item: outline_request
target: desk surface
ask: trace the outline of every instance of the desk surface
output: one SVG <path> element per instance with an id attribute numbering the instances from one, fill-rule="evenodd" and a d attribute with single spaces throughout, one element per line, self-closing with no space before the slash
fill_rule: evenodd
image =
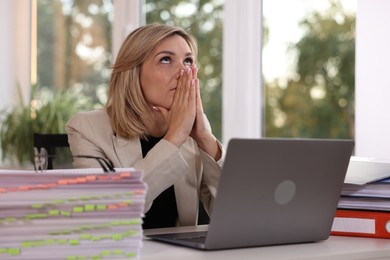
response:
<path id="1" fill-rule="evenodd" d="M 168 259 L 185 259 L 183 260 L 208 259 L 219 260 L 254 259 L 258 260 L 265 259 L 280 260 L 307 259 L 320 260 L 371 259 L 379 260 L 382 259 L 390 259 L 390 240 L 386 239 L 376 239 L 352 237 L 332 236 L 328 239 L 320 242 L 291 245 L 272 246 L 214 251 L 204 251 L 188 248 L 167 244 L 151 240 L 146 237 L 143 241 L 143 246 L 140 259 L 157 259 L 161 260 Z M 171 228 L 160 232 L 173 231 L 175 228 Z M 147 234 L 148 230 L 144 232 Z M 193 230 L 193 228 L 188 229 Z"/>

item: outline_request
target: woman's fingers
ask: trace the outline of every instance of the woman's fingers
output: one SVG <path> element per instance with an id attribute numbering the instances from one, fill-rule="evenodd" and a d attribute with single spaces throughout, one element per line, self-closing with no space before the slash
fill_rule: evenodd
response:
<path id="1" fill-rule="evenodd" d="M 170 116 L 169 125 L 166 137 L 165 138 L 169 140 L 178 146 L 182 144 L 190 134 L 191 131 L 194 124 L 196 113 L 196 100 L 195 81 L 193 78 L 193 68 L 187 68 L 182 74 L 178 80 L 178 82 L 174 98 L 173 103 L 169 112 Z"/>

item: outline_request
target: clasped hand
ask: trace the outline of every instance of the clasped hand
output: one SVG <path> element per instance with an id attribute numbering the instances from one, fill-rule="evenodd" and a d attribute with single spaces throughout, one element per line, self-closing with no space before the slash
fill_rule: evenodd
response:
<path id="1" fill-rule="evenodd" d="M 197 65 L 181 70 L 176 89 L 172 105 L 170 110 L 159 109 L 166 119 L 168 123 L 168 128 L 164 138 L 179 147 L 184 143 L 186 139 L 190 136 L 196 141 L 199 147 L 211 156 L 215 158 L 218 157 L 219 148 L 217 145 L 216 139 L 212 133 L 209 121 L 208 121 L 203 109 L 200 93 L 199 84 L 199 80 L 197 77 L 198 70 Z"/>

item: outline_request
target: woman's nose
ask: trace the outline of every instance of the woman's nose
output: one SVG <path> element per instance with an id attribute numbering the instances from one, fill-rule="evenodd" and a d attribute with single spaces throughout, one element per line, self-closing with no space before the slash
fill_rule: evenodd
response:
<path id="1" fill-rule="evenodd" d="M 183 65 L 178 66 L 178 70 L 176 74 L 176 79 L 179 79 L 182 73 L 182 71 L 185 71 L 186 69 L 191 67 L 190 65 L 186 65 L 182 64 Z"/>

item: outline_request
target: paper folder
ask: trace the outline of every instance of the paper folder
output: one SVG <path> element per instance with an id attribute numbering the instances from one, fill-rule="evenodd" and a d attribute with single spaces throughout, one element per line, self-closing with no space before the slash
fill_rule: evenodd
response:
<path id="1" fill-rule="evenodd" d="M 377 238 L 390 238 L 390 212 L 378 211 L 351 210 L 346 210 L 338 209 L 333 223 L 331 231 L 331 235 L 350 236 L 366 237 Z"/>

